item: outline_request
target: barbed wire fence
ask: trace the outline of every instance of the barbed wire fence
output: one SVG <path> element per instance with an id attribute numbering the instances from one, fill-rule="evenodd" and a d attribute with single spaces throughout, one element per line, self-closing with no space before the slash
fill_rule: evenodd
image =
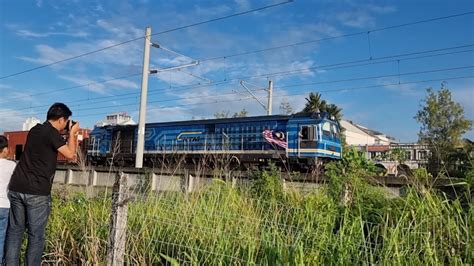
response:
<path id="1" fill-rule="evenodd" d="M 316 252 L 327 252 L 333 248 L 335 239 L 325 239 L 324 231 L 334 227 L 335 220 L 321 220 L 321 214 L 308 214 L 307 206 L 303 203 L 299 206 L 281 204 L 263 199 L 248 197 L 239 197 L 241 192 L 222 181 L 217 181 L 217 186 L 209 185 L 199 191 L 189 191 L 185 181 L 178 192 L 162 191 L 153 190 L 146 174 L 140 176 L 138 180 L 131 183 L 127 174 L 119 173 L 116 177 L 111 204 L 109 225 L 102 224 L 99 226 L 108 229 L 107 265 L 172 263 L 185 264 L 245 264 L 263 262 L 258 259 L 264 255 L 269 261 L 273 251 L 274 260 L 293 261 L 296 256 Z M 401 253 L 418 252 L 424 245 L 439 246 L 456 246 L 455 235 L 438 243 L 439 236 L 436 230 L 440 225 L 438 220 L 442 215 L 432 215 L 419 224 L 414 223 L 410 228 L 389 227 L 391 234 L 398 234 L 404 238 L 398 243 L 385 243 L 380 234 L 387 228 L 386 224 L 367 221 L 356 221 L 349 226 L 375 229 L 352 244 L 351 250 L 372 253 L 381 248 L 394 249 Z M 329 213 L 335 211 L 327 209 Z"/>

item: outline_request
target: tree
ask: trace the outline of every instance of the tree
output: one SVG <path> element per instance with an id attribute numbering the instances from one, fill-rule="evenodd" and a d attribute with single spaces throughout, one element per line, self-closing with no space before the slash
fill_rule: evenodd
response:
<path id="1" fill-rule="evenodd" d="M 464 109 L 460 104 L 452 100 L 450 91 L 442 82 L 440 91 L 436 92 L 431 88 L 427 88 L 427 95 L 420 105 L 420 109 L 414 118 L 421 124 L 420 130 L 418 134 L 420 143 L 429 145 L 431 153 L 428 168 L 433 175 L 437 175 L 442 170 L 449 174 L 449 165 L 447 164 L 449 157 L 461 143 L 461 136 L 472 128 L 472 121 L 468 119 L 464 116 Z"/>
<path id="2" fill-rule="evenodd" d="M 227 118 L 229 117 L 229 111 L 223 111 L 219 112 L 214 113 L 214 115 L 213 115 L 216 119 Z"/>
<path id="3" fill-rule="evenodd" d="M 248 111 L 244 108 L 239 112 L 233 113 L 235 114 L 231 117 L 235 118 L 242 117 L 247 117 L 248 113 Z"/>
<path id="4" fill-rule="evenodd" d="M 308 98 L 305 98 L 307 102 L 303 110 L 303 112 L 309 113 L 312 112 L 321 112 L 321 111 L 325 110 L 327 103 L 325 100 L 321 100 L 321 94 L 319 93 L 315 93 L 311 92 Z"/>
<path id="5" fill-rule="evenodd" d="M 279 109 L 281 114 L 289 115 L 293 114 L 294 110 L 292 106 L 290 104 L 287 99 L 283 99 L 283 100 L 280 105 Z"/>
<path id="6" fill-rule="evenodd" d="M 338 107 L 334 104 L 330 104 L 326 106 L 326 108 L 325 112 L 326 112 L 331 115 L 337 120 L 335 121 L 340 121 L 342 118 L 342 109 Z"/>
<path id="7" fill-rule="evenodd" d="M 340 121 L 342 118 L 342 109 L 338 107 L 334 104 L 329 104 L 324 100 L 321 99 L 321 94 L 319 93 L 315 93 L 311 92 L 306 100 L 307 101 L 305 106 L 302 112 L 310 113 L 313 112 L 325 112 L 332 116 L 337 120 L 335 121 Z"/>

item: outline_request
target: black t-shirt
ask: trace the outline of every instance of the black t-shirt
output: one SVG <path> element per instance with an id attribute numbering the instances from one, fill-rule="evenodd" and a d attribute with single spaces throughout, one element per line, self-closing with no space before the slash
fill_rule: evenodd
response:
<path id="1" fill-rule="evenodd" d="M 9 190 L 21 193 L 37 195 L 49 195 L 51 191 L 54 176 L 56 169 L 58 149 L 66 144 L 65 140 L 61 137 L 58 131 L 48 121 L 43 124 L 38 124 L 32 128 L 28 134 L 24 151 L 17 166 L 14 171 L 9 184 Z"/>

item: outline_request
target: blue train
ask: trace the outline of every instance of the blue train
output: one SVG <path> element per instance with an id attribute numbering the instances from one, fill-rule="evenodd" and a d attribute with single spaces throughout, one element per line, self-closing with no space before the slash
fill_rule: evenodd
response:
<path id="1" fill-rule="evenodd" d="M 304 168 L 308 168 L 323 161 L 341 159 L 341 152 L 340 129 L 339 124 L 325 113 L 315 113 L 311 114 L 281 115 L 201 120 L 157 123 L 150 123 L 146 125 L 145 134 L 144 165 L 154 166 L 164 159 L 179 158 L 186 160 L 194 160 L 206 157 L 230 156 L 241 165 L 252 165 L 268 163 L 269 161 L 286 162 Z M 88 153 L 88 160 L 97 164 L 111 163 L 113 157 L 114 163 L 122 166 L 129 165 L 134 165 L 138 127 L 134 126 L 111 126 L 95 127 L 90 134 Z"/>

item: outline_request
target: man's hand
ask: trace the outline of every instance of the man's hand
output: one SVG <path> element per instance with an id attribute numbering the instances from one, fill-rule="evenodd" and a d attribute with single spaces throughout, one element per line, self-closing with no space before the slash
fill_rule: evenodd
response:
<path id="1" fill-rule="evenodd" d="M 77 153 L 76 155 L 77 149 L 77 136 L 80 128 L 79 123 L 80 122 L 76 122 L 73 126 L 70 122 L 69 133 L 68 144 L 63 146 L 58 149 L 58 151 L 66 157 L 69 161 L 73 161 L 73 162 L 77 160 Z"/>
<path id="2" fill-rule="evenodd" d="M 73 126 L 71 122 L 70 124 L 69 133 L 74 136 L 78 133 L 79 129 L 80 129 L 79 122 L 76 122 Z"/>

